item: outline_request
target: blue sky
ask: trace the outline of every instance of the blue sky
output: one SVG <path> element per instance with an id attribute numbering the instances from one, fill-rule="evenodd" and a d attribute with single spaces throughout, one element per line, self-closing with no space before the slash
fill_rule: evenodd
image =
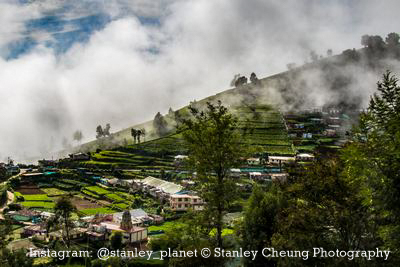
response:
<path id="1" fill-rule="evenodd" d="M 378 34 L 384 36 L 390 32 L 399 31 L 398 14 L 400 2 L 396 0 L 380 1 L 376 0 L 330 1 L 296 0 L 100 0 L 0 0 L 0 119 L 2 126 L 0 133 L 0 160 L 13 154 L 16 159 L 28 156 L 44 155 L 61 148 L 62 140 L 66 139 L 72 143 L 72 133 L 78 129 L 82 130 L 85 142 L 94 139 L 96 125 L 110 123 L 113 131 L 152 119 L 157 112 L 166 113 L 170 107 L 177 109 L 196 99 L 200 99 L 227 89 L 234 75 L 239 73 L 247 76 L 254 71 L 259 78 L 285 71 L 288 63 L 302 64 L 308 60 L 311 49 L 324 56 L 329 48 L 336 55 L 349 48 L 359 48 L 361 34 Z M 308 94 L 310 103 L 317 105 L 333 95 L 324 93 L 324 86 L 316 72 L 313 78 L 318 94 Z M 366 92 L 376 84 L 376 76 L 363 72 L 359 82 L 367 88 Z M 270 102 L 279 103 L 280 96 L 271 86 Z M 366 93 L 363 97 L 367 101 L 370 97 Z"/>
<path id="2" fill-rule="evenodd" d="M 67 3 L 56 7 L 50 10 L 46 10 L 41 13 L 40 17 L 29 19 L 23 22 L 25 28 L 21 30 L 22 37 L 5 44 L 7 53 L 3 56 L 7 59 L 14 59 L 24 54 L 28 53 L 38 45 L 43 45 L 53 49 L 56 54 L 63 53 L 76 43 L 86 42 L 94 31 L 98 31 L 102 29 L 114 19 L 119 19 L 123 16 L 136 16 L 143 25 L 156 26 L 160 26 L 160 21 L 159 17 L 145 16 L 147 14 L 137 15 L 131 10 L 126 9 L 113 17 L 109 14 L 105 12 L 104 7 L 96 1 L 82 1 L 79 6 L 74 6 L 75 1 L 65 2 Z M 18 5 L 30 5 L 31 1 L 20 0 Z M 46 38 L 43 40 L 38 40 L 34 37 L 37 32 Z M 81 14 L 76 17 L 75 13 Z"/>

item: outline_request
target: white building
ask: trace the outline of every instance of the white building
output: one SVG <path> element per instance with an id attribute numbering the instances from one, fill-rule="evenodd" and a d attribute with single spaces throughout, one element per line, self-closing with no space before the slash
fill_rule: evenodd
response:
<path id="1" fill-rule="evenodd" d="M 177 211 L 186 211 L 189 209 L 195 210 L 193 211 L 202 210 L 204 207 L 204 202 L 199 196 L 186 194 L 175 194 L 170 196 L 170 206 L 172 210 Z"/>
<path id="2" fill-rule="evenodd" d="M 110 222 L 101 222 L 100 225 L 104 227 L 106 232 L 106 237 L 104 238 L 108 239 L 112 232 L 117 231 L 121 231 L 123 236 L 123 238 L 122 243 L 126 244 L 127 243 L 139 243 L 147 240 L 147 229 L 142 227 L 132 227 L 132 229 L 128 230 L 121 229 L 119 224 L 114 223 Z"/>
<path id="3" fill-rule="evenodd" d="M 301 153 L 297 155 L 296 156 L 296 160 L 299 161 L 313 161 L 315 158 L 315 156 L 311 154 L 305 153 Z"/>
<path id="4" fill-rule="evenodd" d="M 268 163 L 271 164 L 275 165 L 284 164 L 290 163 L 295 161 L 295 157 L 283 156 L 269 156 L 268 159 Z"/>
<path id="5" fill-rule="evenodd" d="M 129 211 L 129 212 L 131 216 L 133 226 L 142 226 L 144 222 L 151 220 L 151 219 L 145 211 L 141 209 L 133 209 Z M 122 220 L 123 212 L 121 212 L 113 214 L 113 222 L 120 224 Z"/>

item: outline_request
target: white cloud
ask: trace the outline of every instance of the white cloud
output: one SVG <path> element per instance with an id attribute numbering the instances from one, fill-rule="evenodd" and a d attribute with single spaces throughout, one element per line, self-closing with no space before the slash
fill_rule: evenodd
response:
<path id="1" fill-rule="evenodd" d="M 95 32 L 87 43 L 75 45 L 63 55 L 55 55 L 51 49 L 39 47 L 17 59 L 6 61 L 0 58 L 0 120 L 3 126 L 0 135 L 1 158 L 10 155 L 34 155 L 59 147 L 64 136 L 71 138 L 73 130 L 82 129 L 86 140 L 94 138 L 96 125 L 110 122 L 113 130 L 120 129 L 152 118 L 157 111 L 166 112 L 170 106 L 176 109 L 194 99 L 199 99 L 227 88 L 234 74 L 239 73 L 247 75 L 254 71 L 261 77 L 285 70 L 287 62 L 302 63 L 312 48 L 322 54 L 330 47 L 337 53 L 346 48 L 359 47 L 360 36 L 365 33 L 386 35 L 394 22 L 393 12 L 399 8 L 398 2 L 359 1 L 350 5 L 345 1 L 325 2 L 307 1 L 258 1 L 222 0 L 208 1 L 204 0 L 188 1 L 138 1 L 116 0 L 105 1 L 99 10 L 108 11 L 115 20 L 102 30 Z M 45 11 L 57 10 L 59 6 L 50 1 L 19 6 L 8 4 L 0 4 L 0 46 L 21 35 L 23 22 Z M 161 26 L 142 25 L 134 15 L 161 17 Z M 69 11 L 68 17 L 75 17 L 85 13 L 85 4 L 93 4 L 93 0 L 81 3 Z M 384 16 L 374 16 L 376 7 L 386 10 Z M 157 49 L 159 53 L 150 53 L 150 49 Z"/>

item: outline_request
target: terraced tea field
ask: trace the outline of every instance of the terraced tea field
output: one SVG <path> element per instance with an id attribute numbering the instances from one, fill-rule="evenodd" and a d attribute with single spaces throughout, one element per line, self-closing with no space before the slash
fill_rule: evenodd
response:
<path id="1" fill-rule="evenodd" d="M 106 150 L 96 153 L 92 153 L 92 159 L 81 164 L 83 167 L 87 167 L 103 169 L 120 168 L 125 169 L 151 171 L 170 170 L 175 169 L 173 160 L 175 155 L 182 154 L 187 154 L 183 139 L 180 134 L 173 134 L 168 136 L 139 144 L 128 145 L 110 150 Z M 239 130 L 244 134 L 243 142 L 251 146 L 261 147 L 264 152 L 275 155 L 294 155 L 292 143 L 289 138 L 283 118 L 280 112 L 272 107 L 267 105 L 260 105 L 253 107 L 243 105 L 237 108 L 232 108 L 231 111 L 235 116 L 239 118 L 238 125 Z"/>

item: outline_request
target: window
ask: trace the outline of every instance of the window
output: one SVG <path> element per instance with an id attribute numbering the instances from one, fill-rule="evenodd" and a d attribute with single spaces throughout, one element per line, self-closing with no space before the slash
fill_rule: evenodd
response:
<path id="1" fill-rule="evenodd" d="M 186 204 L 185 203 L 185 207 L 188 207 L 190 205 Z"/>
<path id="2" fill-rule="evenodd" d="M 181 202 L 182 200 L 182 198 L 180 198 L 179 197 L 178 202 Z"/>
<path id="3" fill-rule="evenodd" d="M 178 204 L 178 208 L 181 208 L 182 205 L 180 204 Z"/>
<path id="4" fill-rule="evenodd" d="M 195 199 L 194 197 L 193 202 L 196 203 L 197 201 L 196 197 Z"/>
<path id="5" fill-rule="evenodd" d="M 183 200 L 187 201 L 190 199 L 186 198 Z"/>

